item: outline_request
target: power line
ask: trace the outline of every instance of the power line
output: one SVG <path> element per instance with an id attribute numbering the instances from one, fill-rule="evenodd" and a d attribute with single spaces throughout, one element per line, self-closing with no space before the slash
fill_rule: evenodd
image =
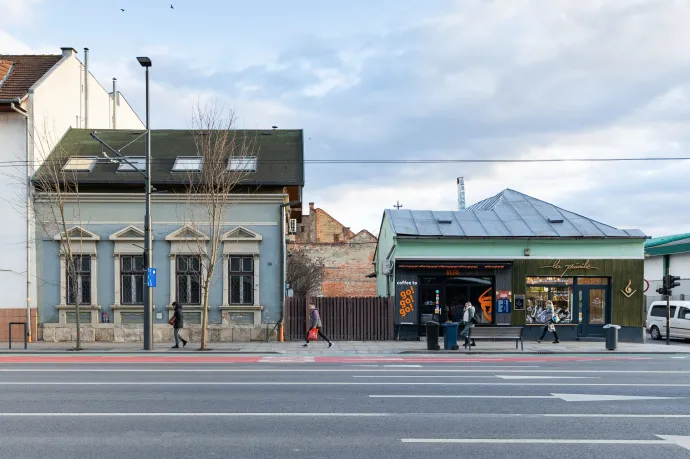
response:
<path id="1" fill-rule="evenodd" d="M 515 163 L 542 163 L 585 162 L 654 162 L 677 161 L 689 161 L 690 157 L 610 157 L 608 158 L 552 158 L 530 159 L 509 159 L 505 158 L 493 159 L 379 159 L 306 159 L 302 161 L 306 164 L 429 164 L 467 164 L 471 163 L 488 164 Z M 29 163 L 33 166 L 38 166 L 47 163 L 63 163 L 66 158 L 53 160 L 47 160 L 42 162 L 21 160 L 7 161 L 0 161 L 0 168 L 25 166 Z M 293 164 L 295 160 L 281 159 L 260 159 L 258 164 Z M 173 159 L 161 159 L 151 158 L 151 164 L 170 163 Z M 98 158 L 98 162 L 109 163 L 108 158 Z"/>

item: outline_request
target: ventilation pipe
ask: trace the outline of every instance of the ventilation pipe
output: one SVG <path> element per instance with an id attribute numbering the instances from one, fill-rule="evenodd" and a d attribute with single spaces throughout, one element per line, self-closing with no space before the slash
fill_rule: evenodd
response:
<path id="1" fill-rule="evenodd" d="M 458 203 L 458 211 L 462 211 L 466 210 L 465 199 L 465 192 L 464 177 L 458 177 L 457 180 Z"/>
<path id="2" fill-rule="evenodd" d="M 113 97 L 112 120 L 112 129 L 117 129 L 117 109 L 118 101 L 117 82 L 117 78 L 113 78 Z"/>
<path id="3" fill-rule="evenodd" d="M 84 114 L 84 118 L 85 128 L 88 129 L 89 127 L 89 96 L 88 89 L 89 75 L 88 60 L 89 52 L 89 48 L 84 48 L 84 71 L 85 75 L 84 84 L 84 107 L 85 105 Z"/>

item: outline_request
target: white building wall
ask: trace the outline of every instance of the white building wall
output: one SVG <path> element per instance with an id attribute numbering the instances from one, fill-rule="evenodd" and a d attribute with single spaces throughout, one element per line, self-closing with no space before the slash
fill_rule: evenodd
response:
<path id="1" fill-rule="evenodd" d="M 116 114 L 117 118 L 117 129 L 144 129 L 145 127 L 142 120 L 138 116 L 124 96 L 120 93 L 118 98 L 118 102 Z M 111 109 L 111 115 L 112 113 L 112 105 L 113 99 L 110 93 Z M 112 121 L 111 123 L 111 129 L 112 127 Z"/>
<path id="2" fill-rule="evenodd" d="M 651 283 L 651 282 L 661 280 L 664 274 L 663 269 L 663 256 L 653 256 L 649 257 L 646 257 L 644 263 L 644 278 Z"/>
<path id="3" fill-rule="evenodd" d="M 12 112 L 0 112 L 0 162 L 18 161 L 12 165 L 4 164 L 0 165 L 0 215 L 3 221 L 0 230 L 0 308 L 20 308 L 26 306 L 26 221 L 25 217 L 26 189 L 22 184 L 26 174 L 23 162 L 26 158 L 26 118 L 19 114 Z"/>
<path id="4" fill-rule="evenodd" d="M 675 276 L 678 276 L 682 279 L 690 279 L 690 253 L 683 253 L 671 255 L 670 260 L 670 273 Z"/>

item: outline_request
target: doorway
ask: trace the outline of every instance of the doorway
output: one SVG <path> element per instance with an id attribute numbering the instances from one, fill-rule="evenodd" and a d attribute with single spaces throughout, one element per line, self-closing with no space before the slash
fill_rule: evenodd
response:
<path id="1" fill-rule="evenodd" d="M 609 297 L 609 292 L 608 279 L 601 279 L 598 285 L 588 282 L 583 284 L 583 279 L 577 278 L 576 292 L 577 304 L 579 311 L 578 337 L 604 337 L 604 331 L 603 326 L 611 322 L 611 311 Z"/>

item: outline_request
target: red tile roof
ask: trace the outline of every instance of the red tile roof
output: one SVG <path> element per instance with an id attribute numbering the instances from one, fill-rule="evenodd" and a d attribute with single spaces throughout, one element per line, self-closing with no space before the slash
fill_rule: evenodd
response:
<path id="1" fill-rule="evenodd" d="M 29 89 L 61 59 L 63 55 L 0 55 L 0 100 L 22 98 L 28 93 Z M 7 63 L 11 63 L 11 67 L 7 70 Z"/>

